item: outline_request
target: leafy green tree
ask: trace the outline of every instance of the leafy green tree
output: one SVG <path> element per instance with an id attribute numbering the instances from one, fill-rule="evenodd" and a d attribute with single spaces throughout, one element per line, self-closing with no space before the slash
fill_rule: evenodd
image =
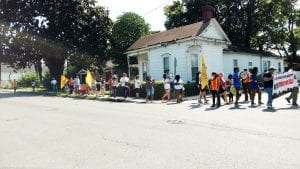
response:
<path id="1" fill-rule="evenodd" d="M 8 63 L 17 69 L 35 64 L 40 65 L 42 58 L 49 69 L 50 75 L 59 79 L 63 72 L 65 60 L 70 60 L 76 66 L 81 66 L 87 68 L 101 69 L 103 64 L 107 59 L 108 42 L 111 36 L 111 29 L 112 23 L 108 16 L 108 11 L 101 7 L 96 6 L 94 0 L 80 0 L 66 1 L 62 0 L 46 1 L 31 1 L 18 0 L 14 1 L 0 1 L 0 30 L 1 42 L 0 61 Z"/>
<path id="2" fill-rule="evenodd" d="M 125 54 L 124 54 L 129 47 L 137 40 L 141 37 L 141 36 L 150 34 L 150 28 L 149 24 L 146 23 L 143 17 L 142 17 L 137 14 L 131 12 L 127 12 L 117 18 L 117 20 L 114 24 L 112 30 L 112 45 L 111 56 L 114 63 L 118 64 L 120 69 L 122 70 L 126 70 L 127 68 L 127 58 Z"/>
<path id="3" fill-rule="evenodd" d="M 164 10 L 167 20 L 165 23 L 166 28 L 168 29 L 193 23 L 202 20 L 201 15 L 202 11 L 201 7 L 205 5 L 210 5 L 215 7 L 216 11 L 216 18 L 220 23 L 223 28 L 228 35 L 234 45 L 246 49 L 273 50 L 275 49 L 281 52 L 291 60 L 297 60 L 297 51 L 299 48 L 299 43 L 295 34 L 295 30 L 299 24 L 299 10 L 295 8 L 297 0 L 269 1 L 271 0 L 190 0 L 181 0 L 179 1 L 174 1 L 172 5 L 166 6 Z"/>

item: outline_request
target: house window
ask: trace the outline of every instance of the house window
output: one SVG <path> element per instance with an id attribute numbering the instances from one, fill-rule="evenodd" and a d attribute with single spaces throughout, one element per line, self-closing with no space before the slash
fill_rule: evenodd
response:
<path id="1" fill-rule="evenodd" d="M 253 66 L 252 62 L 248 62 L 248 70 L 252 70 Z"/>
<path id="2" fill-rule="evenodd" d="M 170 70 L 170 66 L 169 57 L 163 57 L 163 61 L 164 73 L 169 74 Z"/>
<path id="3" fill-rule="evenodd" d="M 193 82 L 195 79 L 195 75 L 198 73 L 199 69 L 198 54 L 193 54 L 191 58 L 191 73 L 192 77 L 191 75 Z"/>
<path id="4" fill-rule="evenodd" d="M 264 70 L 265 73 L 269 68 L 271 65 L 271 61 L 264 61 L 264 66 L 263 64 Z"/>
<path id="5" fill-rule="evenodd" d="M 278 62 L 278 72 L 279 72 L 283 71 L 281 69 L 281 62 Z"/>
<path id="6" fill-rule="evenodd" d="M 233 66 L 234 68 L 238 67 L 238 61 L 239 60 L 235 59 L 233 61 Z"/>
<path id="7" fill-rule="evenodd" d="M 142 71 L 143 79 L 145 82 L 147 75 L 148 67 L 147 63 L 148 64 L 147 62 L 142 62 Z"/>

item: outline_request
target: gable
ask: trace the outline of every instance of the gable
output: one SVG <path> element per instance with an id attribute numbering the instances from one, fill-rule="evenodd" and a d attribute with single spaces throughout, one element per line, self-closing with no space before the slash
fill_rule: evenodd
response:
<path id="1" fill-rule="evenodd" d="M 212 39 L 215 39 L 225 41 L 230 41 L 226 34 L 223 30 L 219 24 L 215 19 L 211 19 L 211 20 L 210 24 L 206 27 L 206 29 L 202 31 L 202 33 L 198 36 Z"/>

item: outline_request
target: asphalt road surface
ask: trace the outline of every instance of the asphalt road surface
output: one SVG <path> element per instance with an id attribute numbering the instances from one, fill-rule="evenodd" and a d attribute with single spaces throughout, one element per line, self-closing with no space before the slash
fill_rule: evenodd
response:
<path id="1" fill-rule="evenodd" d="M 157 102 L 152 104 L 122 103 L 103 102 L 53 97 L 18 95 L 0 93 L 0 169 L 300 169 L 300 109 L 287 104 L 283 97 L 275 100 L 274 105 L 276 110 L 270 111 L 264 106 L 254 108 L 249 107 L 249 103 L 243 104 L 239 108 L 235 108 L 231 105 L 222 107 L 218 109 L 210 109 L 209 105 L 199 105 L 194 101 L 189 101 L 179 104 L 162 104 Z"/>

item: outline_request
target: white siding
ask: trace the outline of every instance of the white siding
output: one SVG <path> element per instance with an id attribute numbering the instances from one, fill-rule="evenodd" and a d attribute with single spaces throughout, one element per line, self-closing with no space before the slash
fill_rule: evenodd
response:
<path id="1" fill-rule="evenodd" d="M 11 68 L 6 65 L 2 64 L 0 72 L 1 74 L 1 79 L 0 79 L 1 81 L 0 86 L 4 87 L 8 85 L 10 80 L 18 79 L 22 77 L 22 75 L 23 75 L 27 72 L 34 71 L 34 68 L 28 69 L 24 69 L 16 71 L 13 71 L 15 70 Z"/>
<path id="2" fill-rule="evenodd" d="M 252 61 L 252 68 L 254 67 L 258 67 L 259 71 L 259 75 L 261 73 L 264 73 L 263 69 L 264 69 L 263 63 L 265 62 L 263 61 L 270 61 L 270 63 L 273 67 L 274 65 L 279 71 L 278 64 L 280 61 L 281 65 L 281 71 L 284 71 L 284 64 L 283 59 L 279 58 L 262 56 L 261 58 L 258 54 L 241 53 L 237 52 L 229 52 L 225 51 L 223 55 L 224 55 L 224 61 L 223 59 L 224 65 L 224 70 L 225 76 L 233 72 L 233 68 L 234 68 L 233 64 L 233 60 L 236 59 L 238 60 L 238 66 L 242 72 L 243 69 L 249 69 L 248 65 L 250 61 L 251 63 Z"/>
<path id="3" fill-rule="evenodd" d="M 220 30 L 218 30 L 217 26 L 213 23 L 209 25 L 200 35 L 200 37 L 204 37 L 212 39 L 223 40 L 225 40 L 225 38 Z"/>
<path id="4" fill-rule="evenodd" d="M 214 44 L 215 43 L 210 43 L 203 46 L 203 55 L 205 56 L 205 60 L 207 69 L 208 76 L 210 77 L 210 74 L 213 72 L 223 72 L 223 50 L 222 45 Z"/>

